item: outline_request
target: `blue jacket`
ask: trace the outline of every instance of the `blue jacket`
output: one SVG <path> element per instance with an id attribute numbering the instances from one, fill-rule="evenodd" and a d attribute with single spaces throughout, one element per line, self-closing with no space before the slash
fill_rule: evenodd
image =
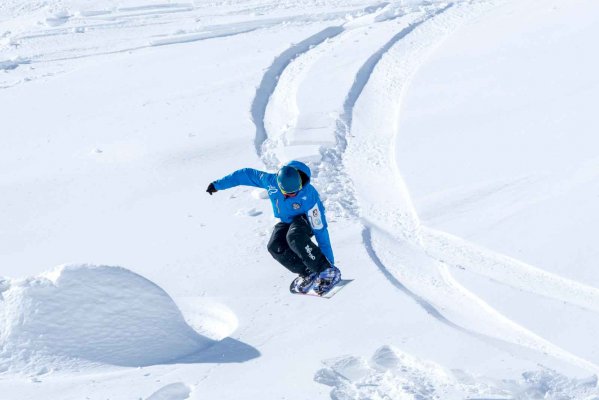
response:
<path id="1" fill-rule="evenodd" d="M 212 183 L 218 191 L 241 185 L 258 187 L 266 189 L 272 204 L 275 217 L 280 218 L 283 223 L 291 223 L 294 217 L 302 214 L 306 215 L 310 223 L 319 247 L 330 263 L 334 265 L 334 258 L 327 227 L 324 207 L 317 191 L 310 183 L 311 171 L 307 165 L 298 161 L 291 161 L 288 165 L 297 169 L 307 176 L 308 181 L 304 183 L 302 188 L 296 197 L 285 198 L 278 188 L 275 174 L 248 168 L 238 170 Z"/>

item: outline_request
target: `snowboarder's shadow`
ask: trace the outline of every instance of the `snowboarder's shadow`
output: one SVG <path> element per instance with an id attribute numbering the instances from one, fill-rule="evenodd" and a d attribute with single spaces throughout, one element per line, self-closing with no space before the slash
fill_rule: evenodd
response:
<path id="1" fill-rule="evenodd" d="M 247 344 L 228 337 L 211 346 L 201 350 L 193 354 L 185 356 L 167 363 L 168 364 L 184 364 L 207 363 L 242 363 L 260 357 L 261 353 L 255 348 Z"/>

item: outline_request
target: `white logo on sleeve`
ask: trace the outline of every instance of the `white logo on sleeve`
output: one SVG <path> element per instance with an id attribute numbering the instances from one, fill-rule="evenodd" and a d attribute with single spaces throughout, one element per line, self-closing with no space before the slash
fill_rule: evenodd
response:
<path id="1" fill-rule="evenodd" d="M 322 229 L 325 227 L 324 226 L 319 208 L 318 209 L 318 204 L 316 204 L 308 211 L 308 215 L 310 223 L 313 229 L 318 230 Z"/>

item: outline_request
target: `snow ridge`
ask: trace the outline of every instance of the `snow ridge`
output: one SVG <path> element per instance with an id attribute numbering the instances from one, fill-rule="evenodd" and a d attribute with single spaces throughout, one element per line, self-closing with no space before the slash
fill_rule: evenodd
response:
<path id="1" fill-rule="evenodd" d="M 333 147 L 328 147 L 321 149 L 322 159 L 318 169 L 317 178 L 330 183 L 326 195 L 332 200 L 328 202 L 331 204 L 334 212 L 345 217 L 357 216 L 358 212 L 356 198 L 351 178 L 346 174 L 343 162 L 343 154 L 347 147 L 347 138 L 351 130 L 354 107 L 366 85 L 374 69 L 384 54 L 400 40 L 404 38 L 418 26 L 426 21 L 450 8 L 452 4 L 438 8 L 434 8 L 430 11 L 423 12 L 419 10 L 411 14 L 415 16 L 422 14 L 414 20 L 409 20 L 408 25 L 402 29 L 378 50 L 368 58 L 356 73 L 354 82 L 349 91 L 343 104 L 343 111 L 336 122 L 336 133 L 337 145 Z M 376 19 L 379 23 L 384 20 Z"/>
<path id="2" fill-rule="evenodd" d="M 482 248 L 455 236 L 426 227 L 421 230 L 423 240 L 426 245 L 426 251 L 432 257 L 446 264 L 468 270 L 506 284 L 518 289 L 557 299 L 592 311 L 599 311 L 599 289 L 548 272 L 518 260 Z"/>
<path id="3" fill-rule="evenodd" d="M 252 103 L 251 110 L 252 119 L 256 127 L 255 145 L 257 154 L 261 157 L 267 166 L 274 168 L 279 163 L 268 159 L 263 148 L 264 144 L 268 137 L 264 123 L 264 118 L 268 102 L 277 85 L 280 76 L 290 63 L 301 54 L 306 52 L 313 47 L 326 40 L 337 35 L 343 31 L 343 27 L 339 26 L 331 26 L 294 45 L 279 55 L 273 62 L 264 75 L 261 82 L 256 90 L 256 94 Z"/>
<path id="4" fill-rule="evenodd" d="M 421 17 L 412 22 L 406 27 L 401 30 L 395 35 L 383 46 L 369 57 L 356 74 L 355 80 L 347 95 L 346 99 L 343 105 L 343 114 L 339 117 L 339 122 L 345 132 L 341 135 L 344 137 L 351 131 L 353 113 L 353 109 L 376 66 L 381 59 L 397 42 L 405 37 L 421 24 L 437 15 L 442 13 L 454 5 L 450 4 L 426 13 Z"/>
<path id="5" fill-rule="evenodd" d="M 413 299 L 432 316 L 439 321 L 455 329 L 470 333 L 468 331 L 449 320 L 432 304 L 424 298 L 413 292 L 398 280 L 387 268 L 377 255 L 372 242 L 372 233 L 370 229 L 364 227 L 362 234 L 363 242 L 368 254 L 388 281 L 401 291 L 405 293 Z"/>
<path id="6" fill-rule="evenodd" d="M 256 127 L 255 145 L 257 153 L 268 168 L 277 168 L 282 161 L 276 154 L 276 149 L 281 147 L 280 141 L 293 124 L 293 110 L 286 110 L 285 117 L 279 116 L 275 118 L 286 121 L 284 129 L 276 129 L 271 126 L 269 130 L 265 125 L 265 120 L 272 124 L 271 118 L 266 118 L 266 108 L 279 100 L 273 97 L 276 89 L 280 90 L 280 87 L 285 87 L 284 95 L 285 101 L 290 101 L 301 81 L 296 80 L 315 60 L 313 49 L 327 42 L 354 27 L 359 27 L 381 15 L 385 15 L 384 11 L 389 7 L 389 3 L 383 3 L 364 8 L 360 14 L 349 22 L 338 26 L 330 26 L 292 46 L 277 56 L 264 75 L 254 97 L 251 108 L 252 119 Z M 284 71 L 295 82 L 280 84 L 280 80 Z M 286 71 L 293 61 L 292 69 L 300 63 L 299 70 L 290 74 Z M 294 62 L 301 57 L 310 59 L 308 61 Z M 288 103 L 284 106 L 288 108 L 296 105 Z M 385 18 L 394 19 L 395 15 Z"/>
<path id="7" fill-rule="evenodd" d="M 216 342 L 199 334 L 188 325 L 173 300 L 160 288 L 146 279 L 123 268 L 117 267 L 82 265 L 59 266 L 45 275 L 3 285 L 2 299 L 0 303 L 0 371 L 39 373 L 48 372 L 48 368 L 63 369 L 103 364 L 135 367 L 173 362 L 183 357 L 207 348 Z"/>

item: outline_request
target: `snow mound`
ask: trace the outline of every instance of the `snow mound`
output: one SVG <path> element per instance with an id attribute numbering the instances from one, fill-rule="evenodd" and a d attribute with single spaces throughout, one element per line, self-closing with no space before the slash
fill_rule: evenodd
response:
<path id="1" fill-rule="evenodd" d="M 227 337 L 239 327 L 239 321 L 237 315 L 228 307 L 223 304 L 207 298 L 188 297 L 190 298 L 181 297 L 176 299 L 177 304 L 184 316 L 187 323 L 198 333 L 210 339 L 217 341 L 221 341 Z"/>
<path id="2" fill-rule="evenodd" d="M 165 291 L 150 281 L 126 269 L 118 267 L 83 265 L 59 266 L 48 274 L 17 281 L 3 281 L 0 291 L 0 371 L 45 373 L 49 368 L 59 369 L 86 364 L 109 364 L 123 366 L 144 366 L 171 362 L 210 346 L 214 342 L 193 330 L 186 322 L 178 307 Z"/>
<path id="3" fill-rule="evenodd" d="M 523 373 L 520 380 L 505 380 L 473 375 L 460 370 L 448 370 L 433 362 L 422 360 L 402 352 L 398 349 L 390 346 L 384 346 L 377 350 L 370 361 L 359 357 L 347 356 L 325 361 L 326 367 L 316 372 L 315 381 L 333 387 L 331 398 L 340 400 L 391 399 L 502 399 L 595 399 L 599 398 L 596 375 L 585 379 L 571 379 L 552 370 L 546 369 Z"/>
<path id="4" fill-rule="evenodd" d="M 191 389 L 183 383 L 174 383 L 165 386 L 160 389 L 147 398 L 147 400 L 183 400 L 188 399 L 191 393 Z"/>

